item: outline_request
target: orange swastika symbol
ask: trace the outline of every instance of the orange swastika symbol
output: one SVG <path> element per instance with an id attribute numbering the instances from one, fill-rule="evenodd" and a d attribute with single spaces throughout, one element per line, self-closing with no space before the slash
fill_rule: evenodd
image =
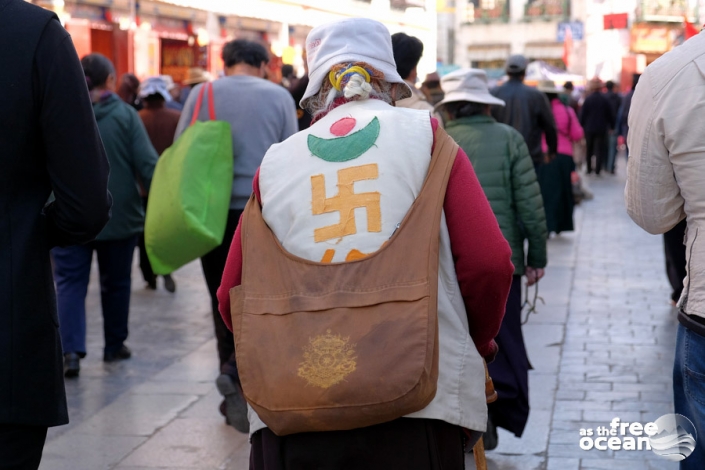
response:
<path id="1" fill-rule="evenodd" d="M 367 215 L 367 228 L 369 232 L 381 232 L 380 192 L 354 193 L 354 185 L 356 181 L 378 179 L 378 167 L 376 163 L 361 166 L 343 169 L 338 171 L 338 193 L 335 197 L 326 198 L 325 175 L 315 175 L 311 177 L 312 191 L 312 211 L 314 215 L 335 212 L 340 212 L 340 223 L 320 228 L 314 230 L 314 239 L 316 243 L 339 238 L 357 233 L 354 212 L 356 208 L 365 208 Z"/>

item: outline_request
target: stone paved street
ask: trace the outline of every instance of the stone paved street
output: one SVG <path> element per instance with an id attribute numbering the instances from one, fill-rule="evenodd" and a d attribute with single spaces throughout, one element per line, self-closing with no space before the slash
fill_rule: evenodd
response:
<path id="1" fill-rule="evenodd" d="M 635 226 L 626 215 L 623 202 L 624 161 L 617 175 L 589 179 L 595 198 L 582 204 L 576 212 L 576 231 L 549 240 L 549 265 L 545 279 L 540 282 L 540 295 L 545 301 L 524 328 L 530 359 L 535 369 L 530 374 L 531 413 L 527 430 L 520 440 L 500 430 L 498 449 L 487 453 L 490 470 L 593 470 L 617 468 L 624 470 L 671 470 L 678 467 L 647 451 L 581 451 L 579 429 L 606 426 L 617 416 L 624 422 L 646 423 L 672 411 L 671 370 L 675 340 L 676 314 L 668 303 L 670 291 L 665 275 L 661 237 L 648 235 Z M 208 299 L 199 264 L 193 263 L 174 274 L 179 290 L 172 296 L 161 288 L 157 292 L 145 290 L 135 263 L 129 345 L 134 351 L 133 359 L 115 364 L 102 364 L 102 323 L 95 271 L 89 295 L 88 356 L 82 363 L 81 377 L 67 382 L 71 424 L 50 430 L 41 470 L 157 469 L 242 470 L 248 467 L 249 448 L 246 437 L 225 425 L 216 408 L 221 400 L 214 386 L 217 364 Z M 474 468 L 471 455 L 467 458 L 468 468 Z"/>

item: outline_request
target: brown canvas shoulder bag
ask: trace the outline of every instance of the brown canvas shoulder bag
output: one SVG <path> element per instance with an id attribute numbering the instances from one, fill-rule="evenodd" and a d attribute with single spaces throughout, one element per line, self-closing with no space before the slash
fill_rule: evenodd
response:
<path id="1" fill-rule="evenodd" d="M 327 264 L 302 259 L 286 252 L 263 219 L 259 203 L 254 196 L 249 201 L 242 217 L 243 283 L 230 291 L 237 362 L 243 391 L 248 402 L 267 426 L 279 436 L 302 432 L 353 429 L 386 422 L 425 408 L 435 396 L 438 376 L 438 335 L 437 302 L 440 222 L 446 187 L 459 146 L 439 127 L 429 170 L 421 192 L 392 238 L 375 253 L 356 261 Z"/>

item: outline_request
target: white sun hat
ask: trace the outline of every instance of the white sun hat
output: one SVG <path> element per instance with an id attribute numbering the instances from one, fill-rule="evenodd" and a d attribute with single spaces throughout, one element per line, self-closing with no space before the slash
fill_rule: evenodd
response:
<path id="1" fill-rule="evenodd" d="M 139 91 L 139 97 L 144 98 L 153 94 L 159 94 L 168 102 L 172 100 L 172 99 L 168 91 L 168 83 L 163 77 L 159 76 L 151 77 L 146 79 L 140 84 Z"/>
<path id="2" fill-rule="evenodd" d="M 444 99 L 435 105 L 435 109 L 446 103 L 464 101 L 493 105 L 506 106 L 504 101 L 492 95 L 489 91 L 487 75 L 485 71 L 478 69 L 464 68 L 452 72 L 442 77 L 441 82 L 441 87 L 445 94 Z"/>
<path id="3" fill-rule="evenodd" d="M 175 83 L 171 75 L 160 75 L 159 77 L 164 80 L 166 87 L 167 91 L 170 91 L 176 87 Z"/>
<path id="4" fill-rule="evenodd" d="M 390 83 L 400 83 L 398 96 L 392 97 L 396 100 L 411 97 L 412 91 L 397 72 L 393 52 L 390 33 L 382 23 L 374 20 L 363 18 L 350 18 L 324 24 L 311 30 L 307 37 L 306 44 L 306 50 L 309 69 L 309 83 L 300 103 L 303 108 L 306 100 L 319 92 L 324 80 L 327 80 L 330 69 L 336 64 L 350 62 L 365 62 L 384 74 L 384 80 Z"/>

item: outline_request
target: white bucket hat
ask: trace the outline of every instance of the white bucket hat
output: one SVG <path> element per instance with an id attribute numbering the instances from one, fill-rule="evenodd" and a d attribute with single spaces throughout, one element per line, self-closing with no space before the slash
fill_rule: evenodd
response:
<path id="1" fill-rule="evenodd" d="M 504 101 L 491 95 L 489 91 L 487 75 L 484 70 L 476 69 L 464 68 L 452 72 L 442 77 L 441 82 L 441 87 L 445 94 L 444 99 L 435 105 L 435 109 L 446 103 L 462 101 L 473 102 L 493 105 L 506 106 Z"/>
<path id="2" fill-rule="evenodd" d="M 171 75 L 160 75 L 160 77 L 165 83 L 167 91 L 170 91 L 176 87 L 175 83 Z"/>
<path id="3" fill-rule="evenodd" d="M 351 18 L 324 24 L 311 30 L 307 37 L 306 44 L 306 50 L 309 69 L 309 84 L 299 104 L 304 107 L 307 100 L 318 93 L 324 81 L 328 79 L 330 69 L 337 64 L 349 62 L 365 62 L 384 74 L 384 80 L 390 83 L 398 83 L 402 85 L 395 100 L 411 97 L 411 90 L 397 72 L 394 59 L 390 33 L 387 28 L 380 22 L 364 18 Z"/>
<path id="4" fill-rule="evenodd" d="M 142 98 L 155 94 L 159 94 L 168 102 L 172 100 L 172 99 L 168 91 L 168 85 L 165 79 L 160 76 L 153 77 L 146 78 L 140 85 L 139 90 L 139 97 Z"/>

